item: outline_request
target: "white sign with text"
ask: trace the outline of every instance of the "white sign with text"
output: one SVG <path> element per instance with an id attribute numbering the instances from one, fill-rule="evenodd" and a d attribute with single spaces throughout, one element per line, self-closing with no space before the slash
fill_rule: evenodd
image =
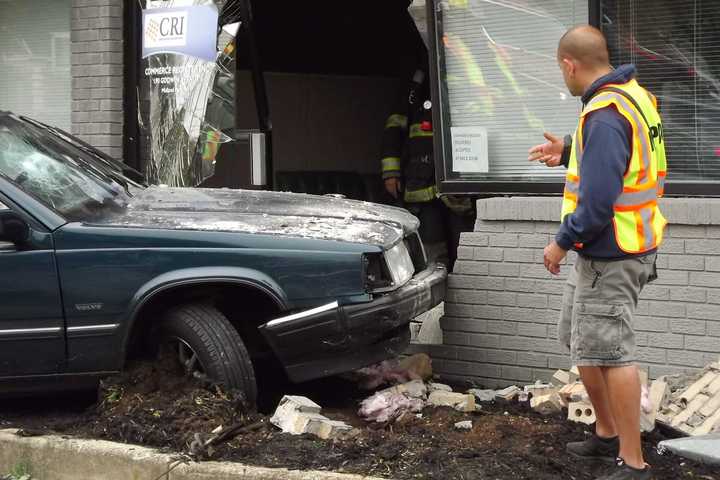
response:
<path id="1" fill-rule="evenodd" d="M 488 140 L 487 131 L 486 127 L 469 126 L 464 127 L 451 127 L 452 145 L 452 166 L 454 172 L 465 173 L 488 173 L 489 169 L 488 160 Z"/>

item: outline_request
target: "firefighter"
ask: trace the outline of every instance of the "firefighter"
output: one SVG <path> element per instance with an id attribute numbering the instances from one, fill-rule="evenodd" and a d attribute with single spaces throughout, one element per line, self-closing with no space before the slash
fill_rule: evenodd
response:
<path id="1" fill-rule="evenodd" d="M 457 256 L 457 249 L 461 231 L 472 231 L 475 218 L 473 204 L 470 197 L 440 196 L 436 183 L 433 150 L 432 104 L 429 98 L 427 75 L 423 69 L 418 69 L 414 74 L 399 108 L 388 117 L 383 136 L 382 177 L 387 191 L 399 205 L 404 207 L 420 220 L 420 234 L 429 260 L 445 263 L 451 271 Z"/>

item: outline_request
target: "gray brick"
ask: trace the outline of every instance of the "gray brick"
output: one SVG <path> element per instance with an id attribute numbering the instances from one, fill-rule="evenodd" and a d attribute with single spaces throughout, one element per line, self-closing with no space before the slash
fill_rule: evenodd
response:
<path id="1" fill-rule="evenodd" d="M 474 256 L 474 251 L 473 247 L 465 246 L 460 246 L 458 247 L 457 252 L 457 259 L 460 260 L 473 260 Z"/>
<path id="2" fill-rule="evenodd" d="M 474 232 L 463 232 L 461 235 L 460 244 L 470 246 L 489 246 L 489 237 L 487 234 L 483 234 Z"/>
<path id="3" fill-rule="evenodd" d="M 76 123 L 82 123 L 89 122 L 90 120 L 90 112 L 72 112 L 71 115 L 71 122 Z"/>
<path id="4" fill-rule="evenodd" d="M 478 277 L 463 275 L 454 273 L 449 275 L 447 283 L 449 289 L 479 289 L 478 281 Z"/>
<path id="5" fill-rule="evenodd" d="M 674 301 L 679 301 L 691 303 L 695 303 L 699 302 L 704 303 L 707 299 L 707 292 L 705 289 L 688 287 L 686 288 L 673 288 L 669 290 L 670 299 Z"/>
<path id="6" fill-rule="evenodd" d="M 522 292 L 534 292 L 536 288 L 536 284 L 534 280 L 530 280 L 522 278 L 517 279 L 509 278 L 505 278 L 505 288 L 507 291 Z"/>
<path id="7" fill-rule="evenodd" d="M 90 99 L 91 95 L 91 89 L 73 89 L 72 92 L 72 100 L 86 100 Z"/>
<path id="8" fill-rule="evenodd" d="M 90 116 L 92 122 L 120 123 L 122 123 L 123 119 L 123 112 L 98 111 L 94 112 L 91 112 Z M 117 133 L 122 133 L 122 131 L 119 132 L 115 131 Z"/>
<path id="9" fill-rule="evenodd" d="M 536 261 L 535 255 L 536 251 L 532 249 L 518 248 L 509 248 L 504 250 L 504 258 L 511 261 L 521 263 L 535 263 Z"/>
<path id="10" fill-rule="evenodd" d="M 566 281 L 554 278 L 550 280 L 536 280 L 535 283 L 536 288 L 536 292 L 540 293 L 544 293 L 557 295 L 561 295 L 563 294 Z"/>
<path id="11" fill-rule="evenodd" d="M 667 227 L 667 231 L 669 236 L 675 238 L 679 238 L 696 239 L 705 238 L 706 234 L 705 226 L 691 225 L 677 225 L 679 224 L 672 225 L 672 224 Z"/>
<path id="12" fill-rule="evenodd" d="M 503 278 L 489 277 L 481 277 L 476 277 L 475 283 L 479 289 L 485 290 L 504 291 L 504 283 Z"/>
<path id="13" fill-rule="evenodd" d="M 706 331 L 706 322 L 703 320 L 698 320 L 688 319 L 677 318 L 669 320 L 670 332 L 679 334 L 700 335 L 705 335 Z"/>
<path id="14" fill-rule="evenodd" d="M 520 234 L 518 239 L 518 243 L 519 247 L 524 248 L 543 248 L 548 245 L 549 241 L 549 237 L 547 235 L 537 234 Z"/>
<path id="15" fill-rule="evenodd" d="M 511 335 L 518 335 L 518 324 L 513 322 L 502 321 L 492 320 L 487 321 L 487 332 L 492 334 Z"/>
<path id="16" fill-rule="evenodd" d="M 532 369 L 532 377 L 531 382 L 540 381 L 544 383 L 548 383 L 552 381 L 552 375 L 554 374 L 554 370 L 546 369 Z"/>
<path id="17" fill-rule="evenodd" d="M 689 281 L 689 285 L 695 286 L 716 287 L 720 284 L 720 273 L 694 272 L 690 272 Z"/>
<path id="18" fill-rule="evenodd" d="M 488 304 L 490 305 L 509 306 L 513 306 L 517 305 L 517 294 L 513 292 L 488 292 Z"/>
<path id="19" fill-rule="evenodd" d="M 662 364 L 666 363 L 667 359 L 667 350 L 662 348 L 646 347 L 638 347 L 636 352 L 638 361 L 649 363 Z"/>
<path id="20" fill-rule="evenodd" d="M 106 6 L 102 6 L 99 8 L 98 15 L 100 17 L 117 17 L 121 18 L 123 14 L 122 6 L 117 6 L 110 5 Z"/>
<path id="21" fill-rule="evenodd" d="M 529 322 L 533 322 L 549 324 L 556 324 L 558 320 L 558 312 L 550 310 L 544 309 L 519 308 L 515 307 L 506 307 L 502 309 L 503 317 L 506 321 Z"/>
<path id="22" fill-rule="evenodd" d="M 525 340 L 529 340 L 529 350 L 532 351 L 546 353 L 557 353 L 559 349 L 559 344 L 557 340 L 550 339 L 536 338 L 528 338 Z"/>
<path id="23" fill-rule="evenodd" d="M 547 326 L 548 332 L 548 338 L 552 339 L 557 340 L 559 339 L 558 330 L 558 326 L 556 325 L 549 325 Z"/>
<path id="24" fill-rule="evenodd" d="M 95 111 L 100 109 L 100 101 L 96 100 L 76 100 L 72 102 L 72 110 L 75 112 L 84 112 Z"/>
<path id="25" fill-rule="evenodd" d="M 477 232 L 481 232 L 486 233 L 504 232 L 505 228 L 503 222 L 493 221 L 487 221 L 477 220 L 475 226 L 474 230 Z"/>
<path id="26" fill-rule="evenodd" d="M 98 40 L 122 40 L 123 36 L 123 31 L 119 29 L 104 29 L 99 31 L 98 29 L 99 33 Z"/>
<path id="27" fill-rule="evenodd" d="M 495 350 L 487 350 L 486 353 L 487 363 L 500 364 L 515 365 L 520 363 L 517 358 L 518 352 L 511 351 Z"/>
<path id="28" fill-rule="evenodd" d="M 635 310 L 636 315 L 645 316 L 650 314 L 650 301 L 644 300 L 639 300 Z"/>
<path id="29" fill-rule="evenodd" d="M 489 234 L 489 243 L 491 247 L 518 247 L 518 235 L 509 233 L 496 234 Z"/>
<path id="30" fill-rule="evenodd" d="M 493 261 L 498 262 L 503 260 L 503 249 L 499 248 L 481 247 L 474 247 L 474 259 L 482 261 Z"/>
<path id="31" fill-rule="evenodd" d="M 676 367 L 664 365 L 654 365 L 649 367 L 649 374 L 650 378 L 657 378 L 661 376 L 670 375 L 674 375 L 692 373 L 696 369 L 690 368 Z"/>
<path id="32" fill-rule="evenodd" d="M 670 350 L 668 353 L 668 357 L 674 366 L 704 367 L 706 365 L 704 352 L 700 352 L 681 350 Z"/>
<path id="33" fill-rule="evenodd" d="M 547 308 L 548 304 L 548 299 L 546 295 L 540 294 L 533 294 L 519 293 L 517 296 L 517 306 L 521 307 L 538 308 Z"/>
<path id="34" fill-rule="evenodd" d="M 720 207 L 715 206 L 712 213 L 716 213 L 718 218 L 718 222 L 714 222 L 714 225 L 710 225 L 707 227 L 706 234 L 707 238 L 720 238 Z"/>
<path id="35" fill-rule="evenodd" d="M 100 39 L 100 30 L 92 29 L 86 30 L 71 30 L 71 42 L 89 42 L 96 41 Z"/>
<path id="36" fill-rule="evenodd" d="M 464 347 L 455 347 L 457 354 L 457 359 L 462 361 L 477 362 L 483 363 L 487 361 L 487 352 L 493 350 L 488 350 L 476 348 Z"/>
<path id="37" fill-rule="evenodd" d="M 683 336 L 681 335 L 669 333 L 649 333 L 648 340 L 649 344 L 659 348 L 678 349 L 683 348 Z"/>
<path id="38" fill-rule="evenodd" d="M 639 346 L 648 346 L 648 334 L 649 333 L 645 332 L 636 331 L 635 334 L 636 345 Z"/>
<path id="39" fill-rule="evenodd" d="M 542 233 L 550 235 L 554 238 L 558 231 L 559 227 L 559 223 L 547 222 L 543 222 L 536 225 L 536 233 Z"/>
<path id="40" fill-rule="evenodd" d="M 705 268 L 705 257 L 694 255 L 671 255 L 668 257 L 669 261 L 669 268 L 675 270 L 688 270 L 703 271 Z"/>
<path id="41" fill-rule="evenodd" d="M 685 336 L 684 348 L 691 350 L 697 350 L 705 352 L 720 352 L 720 341 L 716 338 L 711 337 L 691 336 Z"/>
<path id="42" fill-rule="evenodd" d="M 503 315 L 502 308 L 498 306 L 484 305 L 480 305 L 478 306 L 474 306 L 473 310 L 473 314 L 474 318 L 489 320 L 503 320 Z"/>
<path id="43" fill-rule="evenodd" d="M 527 264 L 523 269 L 523 276 L 527 278 L 543 279 L 547 279 L 552 278 L 552 275 L 545 269 L 544 265 L 540 264 Z"/>
<path id="44" fill-rule="evenodd" d="M 461 260 L 456 262 L 454 268 L 454 272 L 458 274 L 475 275 L 489 275 L 489 267 L 487 262 L 483 262 L 465 261 Z"/>
<path id="45" fill-rule="evenodd" d="M 445 314 L 449 316 L 461 318 L 473 318 L 475 315 L 475 308 L 473 305 L 459 304 L 454 303 L 446 302 L 445 307 Z"/>
<path id="46" fill-rule="evenodd" d="M 716 320 L 720 319 L 720 305 L 702 304 L 687 304 L 687 318 L 712 320 Z"/>
<path id="47" fill-rule="evenodd" d="M 497 277 L 518 277 L 520 274 L 520 267 L 518 264 L 504 263 L 489 263 L 489 275 Z"/>
<path id="48" fill-rule="evenodd" d="M 444 332 L 443 335 L 444 344 L 447 345 L 472 346 L 481 346 L 476 342 L 480 339 L 473 339 L 471 342 L 470 336 L 471 334 L 464 332 Z M 494 345 L 495 347 L 498 345 Z"/>
<path id="49" fill-rule="evenodd" d="M 656 258 L 656 265 L 658 269 L 662 269 L 666 270 L 669 269 L 669 257 L 672 255 L 666 254 L 659 254 Z"/>
<path id="50" fill-rule="evenodd" d="M 89 7 L 85 7 L 73 8 L 72 11 L 73 18 L 77 19 L 96 18 L 100 16 L 99 11 L 99 7 L 93 6 Z"/>
<path id="51" fill-rule="evenodd" d="M 454 360 L 458 358 L 457 351 L 458 347 L 453 346 L 441 345 L 428 345 L 428 354 L 433 358 L 438 358 L 450 360 Z"/>
<path id="52" fill-rule="evenodd" d="M 717 321 L 708 321 L 706 325 L 707 327 L 707 334 L 712 336 L 719 337 L 720 337 L 720 319 L 715 320 Z"/>
<path id="53" fill-rule="evenodd" d="M 709 271 L 713 271 L 717 272 L 720 271 L 720 257 L 707 257 L 706 260 L 706 269 Z"/>
<path id="54" fill-rule="evenodd" d="M 536 223 L 529 221 L 510 221 L 505 223 L 505 233 L 535 233 L 535 229 Z"/>
<path id="55" fill-rule="evenodd" d="M 668 324 L 669 320 L 666 318 L 659 318 L 643 316 L 637 315 L 639 316 L 635 316 L 633 328 L 638 331 L 655 332 L 668 332 Z"/>
<path id="56" fill-rule="evenodd" d="M 91 99 L 113 99 L 117 100 L 123 98 L 123 92 L 122 88 L 97 88 L 91 89 Z"/>
<path id="57" fill-rule="evenodd" d="M 501 366 L 501 372 L 502 378 L 504 378 L 521 381 L 522 382 L 531 382 L 533 377 L 532 373 L 532 369 L 523 367 L 511 366 Z"/>
<path id="58" fill-rule="evenodd" d="M 548 355 L 548 367 L 555 370 L 559 369 L 563 369 L 568 370 L 571 366 L 570 361 L 569 351 L 567 355 Z M 558 343 L 558 351 L 560 351 L 560 346 Z"/>
<path id="59" fill-rule="evenodd" d="M 678 303 L 655 301 L 649 301 L 649 314 L 652 316 L 656 316 L 677 318 L 686 316 L 686 306 L 682 303 Z"/>
<path id="60" fill-rule="evenodd" d="M 685 240 L 679 239 L 665 238 L 663 242 L 658 250 L 660 254 L 680 254 L 685 253 Z"/>
<path id="61" fill-rule="evenodd" d="M 521 323 L 517 325 L 518 334 L 522 336 L 534 337 L 547 338 L 547 325 L 531 323 Z"/>
<path id="62" fill-rule="evenodd" d="M 463 332 L 482 333 L 486 333 L 487 329 L 487 321 L 482 319 L 444 316 L 440 320 L 440 326 L 444 332 Z"/>
<path id="63" fill-rule="evenodd" d="M 689 279 L 688 272 L 676 270 L 660 270 L 658 274 L 659 278 L 655 281 L 655 285 L 670 285 L 687 286 Z M 693 272 L 694 275 L 697 272 Z"/>
<path id="64" fill-rule="evenodd" d="M 720 304 L 720 289 L 708 289 L 706 290 L 707 294 L 707 299 L 708 303 L 716 304 Z"/>
<path id="65" fill-rule="evenodd" d="M 469 304 L 478 305 L 487 303 L 487 292 L 478 290 L 469 290 L 449 289 L 446 294 L 446 302 L 452 303 Z"/>
<path id="66" fill-rule="evenodd" d="M 71 56 L 71 65 L 91 65 L 103 62 L 102 61 L 102 55 L 99 53 L 80 53 L 74 54 L 74 52 Z"/>
<path id="67" fill-rule="evenodd" d="M 651 284 L 645 287 L 641 293 L 640 298 L 644 300 L 668 300 L 670 297 L 670 289 L 666 287 L 662 287 Z"/>
<path id="68" fill-rule="evenodd" d="M 517 352 L 517 364 L 524 367 L 533 367 L 548 368 L 548 355 L 538 354 L 526 352 Z"/>
<path id="69" fill-rule="evenodd" d="M 698 239 L 694 240 L 686 240 L 685 249 L 687 253 L 705 255 L 720 255 L 720 239 Z"/>
<path id="70" fill-rule="evenodd" d="M 500 344 L 500 348 L 505 349 L 525 351 L 531 350 L 530 345 L 530 340 L 532 339 L 513 336 L 499 336 Z"/>
<path id="71" fill-rule="evenodd" d="M 106 64 L 115 64 L 122 65 L 124 62 L 124 56 L 123 52 L 104 52 L 100 54 L 101 56 L 101 61 Z"/>

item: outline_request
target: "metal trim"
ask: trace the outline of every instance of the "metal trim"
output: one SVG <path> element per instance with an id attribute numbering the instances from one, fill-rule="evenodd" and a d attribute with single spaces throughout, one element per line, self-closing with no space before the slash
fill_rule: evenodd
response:
<path id="1" fill-rule="evenodd" d="M 8 329 L 0 330 L 0 336 L 6 335 L 6 336 L 27 334 L 38 333 L 57 333 L 62 331 L 62 327 L 46 327 L 44 328 L 39 328 L 17 329 Z"/>
<path id="2" fill-rule="evenodd" d="M 116 329 L 121 325 L 118 323 L 114 324 L 110 324 L 92 325 L 82 326 L 68 327 L 67 329 L 68 333 L 77 332 L 83 332 L 95 330 L 99 331 L 112 330 Z"/>
<path id="3" fill-rule="evenodd" d="M 271 327 L 276 326 L 280 324 L 304 318 L 323 313 L 339 308 L 339 304 L 336 300 L 335 302 L 311 309 L 275 319 L 267 323 L 265 327 Z"/>

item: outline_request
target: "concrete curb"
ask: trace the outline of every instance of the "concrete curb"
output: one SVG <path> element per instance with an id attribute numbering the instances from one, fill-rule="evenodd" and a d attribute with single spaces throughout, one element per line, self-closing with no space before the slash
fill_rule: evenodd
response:
<path id="1" fill-rule="evenodd" d="M 209 462 L 182 464 L 166 473 L 176 462 L 172 455 L 159 453 L 150 448 L 98 440 L 85 440 L 52 435 L 37 437 L 18 437 L 15 429 L 0 430 L 0 475 L 10 472 L 15 466 L 22 462 L 29 465 L 34 480 L 156 480 L 364 480 L 383 480 L 375 477 L 316 471 L 298 471 L 250 466 L 228 462 Z"/>

